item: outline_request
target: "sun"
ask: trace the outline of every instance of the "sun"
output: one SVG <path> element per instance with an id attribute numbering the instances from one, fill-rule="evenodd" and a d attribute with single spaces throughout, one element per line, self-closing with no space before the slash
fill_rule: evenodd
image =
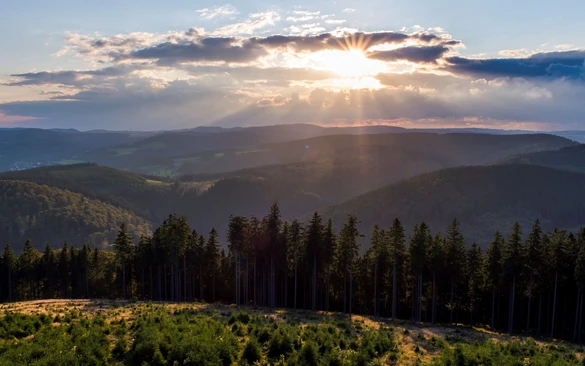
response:
<path id="1" fill-rule="evenodd" d="M 347 50 L 328 50 L 315 53 L 315 67 L 321 69 L 333 72 L 343 78 L 358 78 L 372 76 L 384 71 L 386 67 L 384 63 L 377 60 L 373 60 L 366 57 L 364 53 L 358 49 L 351 49 Z"/>

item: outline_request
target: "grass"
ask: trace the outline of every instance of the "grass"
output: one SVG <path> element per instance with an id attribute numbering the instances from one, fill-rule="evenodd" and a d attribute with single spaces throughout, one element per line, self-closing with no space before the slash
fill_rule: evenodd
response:
<path id="1" fill-rule="evenodd" d="M 0 363 L 13 365 L 36 364 L 170 365 L 177 364 L 203 365 L 454 365 L 578 365 L 583 361 L 582 350 L 578 347 L 557 342 L 536 342 L 529 338 L 510 337 L 468 328 L 428 326 L 401 321 L 381 320 L 366 316 L 354 316 L 350 319 L 344 314 L 306 311 L 254 309 L 250 308 L 238 309 L 234 306 L 198 303 L 160 303 L 76 300 L 44 300 L 0 305 Z"/>

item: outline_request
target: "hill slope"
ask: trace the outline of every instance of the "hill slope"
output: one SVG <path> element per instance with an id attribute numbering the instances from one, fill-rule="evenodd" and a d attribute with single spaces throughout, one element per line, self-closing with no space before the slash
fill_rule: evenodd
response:
<path id="1" fill-rule="evenodd" d="M 94 199 L 90 199 L 80 194 L 69 191 L 29 182 L 8 180 L 0 180 L 0 237 L 3 243 L 10 242 L 18 252 L 26 239 L 30 239 L 37 248 L 42 249 L 47 242 L 58 247 L 65 241 L 78 246 L 85 242 L 98 246 L 114 240 L 119 225 L 125 223 L 128 227 L 130 232 L 136 236 L 150 232 L 150 224 L 145 220 L 128 211 Z"/>
<path id="2" fill-rule="evenodd" d="M 433 231 L 444 231 L 453 218 L 459 218 L 462 230 L 469 242 L 475 241 L 484 246 L 490 241 L 495 231 L 508 232 L 514 221 L 519 221 L 527 231 L 535 218 L 539 218 L 545 229 L 551 229 L 556 226 L 571 229 L 585 225 L 585 192 L 582 188 L 585 184 L 585 175 L 577 173 L 537 166 L 521 165 L 503 165 L 496 166 L 459 167 L 426 174 L 375 190 L 338 205 L 326 208 L 322 212 L 325 217 L 333 217 L 338 225 L 344 223 L 346 213 L 355 214 L 361 222 L 362 231 L 367 234 L 375 224 L 385 227 L 389 226 L 394 218 L 398 217 L 409 231 L 416 224 L 425 221 Z"/>
<path id="3" fill-rule="evenodd" d="M 546 166 L 581 172 L 585 172 L 585 144 L 581 144 L 562 148 L 557 150 L 536 152 L 517 155 L 499 161 L 500 164 L 529 164 Z"/>
<path id="4" fill-rule="evenodd" d="M 0 171 L 25 169 L 36 166 L 49 164 L 62 159 L 69 159 L 74 155 L 78 155 L 88 151 L 124 144 L 131 143 L 143 138 L 144 134 L 127 132 L 105 132 L 101 133 L 81 132 L 74 130 L 15 129 L 0 129 Z"/>

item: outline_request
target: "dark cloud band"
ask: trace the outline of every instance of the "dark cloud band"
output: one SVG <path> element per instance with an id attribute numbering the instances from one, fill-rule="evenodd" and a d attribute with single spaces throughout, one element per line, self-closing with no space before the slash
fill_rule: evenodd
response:
<path id="1" fill-rule="evenodd" d="M 585 62 L 585 51 L 577 51 L 551 52 L 533 54 L 529 57 L 521 58 L 479 59 L 473 59 L 461 57 L 450 57 L 446 59 L 447 64 L 446 69 L 457 74 L 465 74 L 477 77 L 490 78 L 510 77 L 533 78 L 539 77 L 556 78 L 560 78 L 583 79 L 585 74 L 584 64 Z"/>

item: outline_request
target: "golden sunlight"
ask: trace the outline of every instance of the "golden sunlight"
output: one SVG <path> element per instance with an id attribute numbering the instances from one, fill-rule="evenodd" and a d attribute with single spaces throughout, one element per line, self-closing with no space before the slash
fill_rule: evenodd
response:
<path id="1" fill-rule="evenodd" d="M 317 69 L 327 70 L 348 78 L 360 78 L 375 75 L 386 70 L 386 66 L 384 62 L 367 58 L 361 50 L 357 49 L 352 49 L 348 50 L 339 50 L 332 51 L 332 50 L 317 52 L 311 55 L 313 67 Z"/>

